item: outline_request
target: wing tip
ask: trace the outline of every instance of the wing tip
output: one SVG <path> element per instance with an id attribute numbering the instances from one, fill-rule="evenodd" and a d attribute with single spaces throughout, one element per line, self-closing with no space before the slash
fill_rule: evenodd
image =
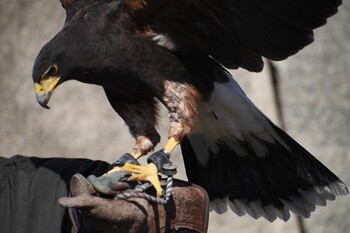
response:
<path id="1" fill-rule="evenodd" d="M 283 203 L 283 207 L 278 208 L 272 204 L 263 205 L 261 200 L 249 201 L 245 199 L 237 199 L 231 200 L 227 197 L 221 199 L 219 198 L 213 199 L 210 204 L 210 211 L 214 211 L 219 214 L 225 213 L 229 209 L 239 216 L 247 214 L 255 219 L 264 218 L 270 222 L 274 222 L 277 218 L 286 222 L 291 218 L 291 212 L 304 218 L 310 218 L 311 213 L 315 211 L 317 206 L 326 206 L 328 201 L 336 200 L 336 196 L 341 196 L 348 195 L 349 191 L 346 185 L 341 180 L 331 182 L 328 186 L 317 186 L 312 189 L 314 190 L 299 190 L 300 196 L 293 196 L 279 200 Z"/>

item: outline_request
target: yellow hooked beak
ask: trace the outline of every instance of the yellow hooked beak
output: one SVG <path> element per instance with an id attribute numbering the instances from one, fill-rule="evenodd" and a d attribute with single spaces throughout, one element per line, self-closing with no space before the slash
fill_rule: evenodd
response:
<path id="1" fill-rule="evenodd" d="M 58 82 L 59 84 L 60 77 L 56 76 L 57 69 L 57 65 L 53 65 L 44 73 L 40 82 L 40 83 L 34 82 L 35 88 L 36 98 L 39 104 L 43 107 L 49 109 L 47 105 L 54 90 L 57 86 Z"/>

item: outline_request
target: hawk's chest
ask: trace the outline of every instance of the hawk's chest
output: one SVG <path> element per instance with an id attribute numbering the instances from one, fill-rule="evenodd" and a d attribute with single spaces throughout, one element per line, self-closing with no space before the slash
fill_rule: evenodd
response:
<path id="1" fill-rule="evenodd" d="M 77 78 L 77 80 L 86 83 L 93 84 L 101 86 L 105 89 L 111 91 L 122 98 L 133 100 L 137 99 L 150 98 L 154 97 L 156 95 L 153 91 L 148 85 L 148 84 L 143 81 L 139 78 L 132 72 L 120 70 L 121 71 L 117 71 L 109 72 L 111 71 L 88 72 L 83 78 Z"/>

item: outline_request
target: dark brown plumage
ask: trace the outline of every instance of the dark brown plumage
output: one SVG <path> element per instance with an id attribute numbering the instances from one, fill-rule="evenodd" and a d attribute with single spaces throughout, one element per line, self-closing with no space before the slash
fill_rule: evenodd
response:
<path id="1" fill-rule="evenodd" d="M 103 87 L 114 110 L 124 119 L 136 141 L 132 154 L 136 158 L 150 152 L 159 141 L 160 137 L 156 130 L 157 114 L 157 103 L 161 102 L 169 111 L 169 140 L 164 149 L 169 153 L 177 143 L 181 143 L 182 150 L 189 180 L 202 186 L 208 191 L 214 210 L 224 212 L 229 207 L 240 216 L 247 213 L 255 218 L 264 217 L 270 221 L 279 218 L 286 220 L 290 217 L 289 210 L 307 218 L 317 205 L 325 205 L 326 200 L 333 200 L 336 195 L 346 195 L 348 191 L 344 183 L 296 142 L 264 116 L 247 97 L 223 66 L 227 68 L 244 68 L 251 71 L 261 71 L 263 67 L 263 57 L 274 60 L 280 60 L 292 55 L 313 41 L 313 29 L 325 24 L 328 17 L 336 13 L 341 0 L 215 0 L 61 0 L 68 15 L 63 29 L 41 50 L 34 65 L 33 76 L 39 103 L 45 108 L 53 91 L 62 82 L 73 79 Z"/>

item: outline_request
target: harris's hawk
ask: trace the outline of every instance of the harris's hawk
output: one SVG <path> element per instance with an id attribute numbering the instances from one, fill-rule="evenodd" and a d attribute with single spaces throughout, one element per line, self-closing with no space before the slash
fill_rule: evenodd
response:
<path id="1" fill-rule="evenodd" d="M 119 168 L 136 172 L 131 179 L 136 180 L 149 180 L 161 195 L 157 171 L 162 168 L 151 163 L 146 166 L 133 165 L 138 158 L 153 150 L 161 138 L 156 130 L 158 102 L 162 103 L 168 110 L 170 123 L 168 141 L 162 150 L 152 155 L 151 162 L 161 161 L 169 155 L 177 144 L 181 144 L 188 180 L 207 189 L 214 210 L 221 213 L 229 208 L 239 215 L 248 214 L 255 218 L 264 217 L 270 221 L 280 218 L 288 221 L 291 211 L 307 218 L 315 209 L 315 205 L 325 205 L 327 200 L 333 200 L 336 195 L 346 195 L 348 191 L 344 183 L 301 146 L 268 119 L 248 98 L 224 67 L 234 69 L 239 67 L 256 72 L 263 70 L 263 57 L 273 60 L 282 60 L 294 54 L 313 41 L 313 29 L 324 25 L 328 17 L 336 13 L 341 0 L 134 0 L 60 0 L 66 12 L 66 21 L 61 31 L 42 48 L 35 62 L 33 74 L 37 99 L 41 106 L 46 107 L 55 88 L 65 81 L 74 79 L 86 83 L 102 86 L 112 107 L 123 118 L 136 142 L 131 152 L 124 161 L 135 161 L 131 163 L 119 163 Z"/>

